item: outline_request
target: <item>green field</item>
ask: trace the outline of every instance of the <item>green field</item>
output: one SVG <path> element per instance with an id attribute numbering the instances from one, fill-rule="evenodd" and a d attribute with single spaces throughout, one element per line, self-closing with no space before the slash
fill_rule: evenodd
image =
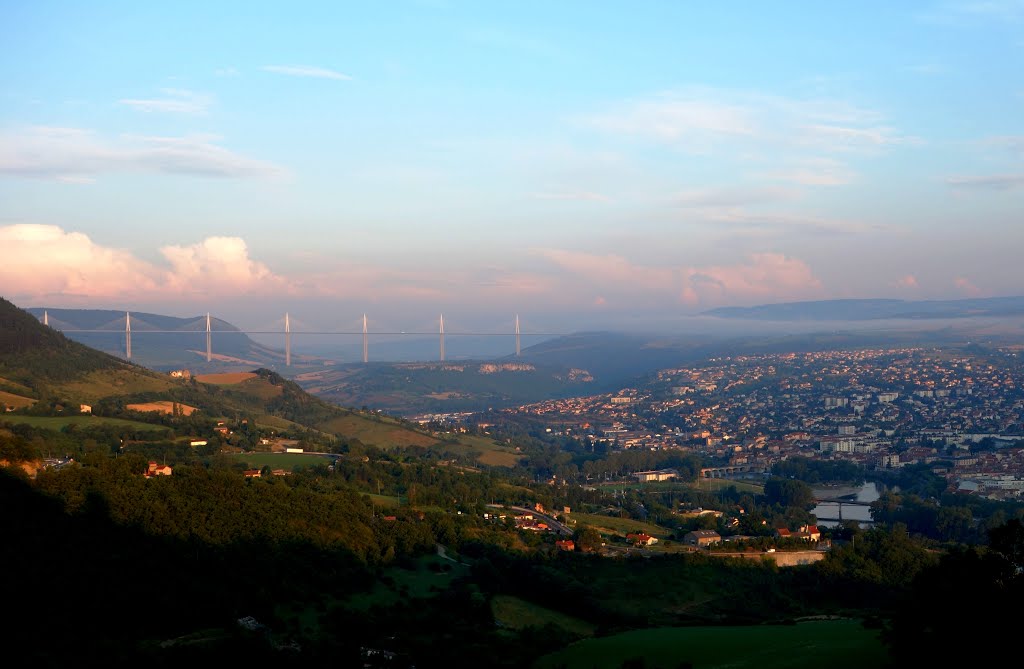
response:
<path id="1" fill-rule="evenodd" d="M 53 430 L 59 430 L 69 425 L 84 427 L 103 425 L 110 425 L 123 427 L 136 431 L 165 431 L 169 429 L 165 426 L 151 424 L 123 419 L 85 415 L 68 416 L 64 417 L 58 416 L 25 416 L 6 414 L 0 420 L 16 424 L 26 424 L 36 427 Z"/>
<path id="2" fill-rule="evenodd" d="M 889 658 L 876 630 L 870 630 L 853 620 L 806 621 L 789 625 L 776 625 L 673 628 L 660 628 L 632 631 L 608 637 L 586 639 L 542 658 L 534 665 L 534 669 L 617 669 L 627 661 L 642 658 L 647 669 L 675 669 L 689 662 L 693 669 L 811 669 L 865 669 L 885 666 Z"/>
<path id="3" fill-rule="evenodd" d="M 734 487 L 739 491 L 759 494 L 763 494 L 763 485 L 752 481 L 725 479 L 710 479 L 702 478 L 692 482 L 672 481 L 650 482 L 642 482 L 634 481 L 618 483 L 601 484 L 599 489 L 609 491 L 640 490 L 648 492 L 653 491 L 665 491 L 698 489 L 707 492 L 713 492 Z"/>
<path id="4" fill-rule="evenodd" d="M 385 450 L 392 447 L 418 446 L 431 447 L 438 443 L 437 439 L 407 427 L 385 417 L 368 418 L 357 414 L 351 414 L 335 418 L 319 426 L 320 430 L 352 439 L 356 439 L 365 444 L 375 446 Z"/>
<path id="5" fill-rule="evenodd" d="M 429 555 L 418 558 L 413 564 L 406 567 L 394 566 L 386 568 L 370 592 L 354 596 L 345 602 L 345 606 L 358 610 L 366 610 L 374 606 L 388 606 L 410 598 L 423 598 L 432 597 L 449 588 L 454 578 L 464 576 L 470 567 L 437 555 Z M 448 555 L 454 559 L 459 556 Z"/>
<path id="6" fill-rule="evenodd" d="M 567 522 L 570 526 L 577 525 L 587 525 L 605 534 L 611 534 L 623 536 L 627 534 L 643 532 L 658 538 L 663 539 L 672 535 L 672 530 L 654 524 L 627 518 L 573 512 L 565 515 Z"/>
<path id="7" fill-rule="evenodd" d="M 168 377 L 164 378 L 132 369 L 116 369 L 91 372 L 81 379 L 62 384 L 58 387 L 63 395 L 87 402 L 95 402 L 104 398 L 150 393 L 165 392 L 179 384 Z"/>
<path id="8" fill-rule="evenodd" d="M 319 454 L 305 453 L 240 453 L 229 456 L 246 464 L 248 468 L 259 469 L 268 466 L 273 469 L 284 469 L 290 471 L 304 467 L 309 467 L 321 464 L 329 464 L 333 462 L 336 456 Z"/>
<path id="9" fill-rule="evenodd" d="M 363 494 L 370 498 L 374 505 L 386 508 L 396 508 L 402 505 L 402 499 L 397 496 L 386 495 L 367 493 Z"/>
<path id="10" fill-rule="evenodd" d="M 491 609 L 496 623 L 505 628 L 519 630 L 529 627 L 543 627 L 547 625 L 552 625 L 578 636 L 588 637 L 594 634 L 596 628 L 593 624 L 510 595 L 494 595 L 491 604 Z"/>

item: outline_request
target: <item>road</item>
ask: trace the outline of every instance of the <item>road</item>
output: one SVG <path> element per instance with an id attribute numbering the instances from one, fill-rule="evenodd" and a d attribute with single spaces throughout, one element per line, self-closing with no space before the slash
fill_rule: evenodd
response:
<path id="1" fill-rule="evenodd" d="M 571 528 L 558 521 L 553 516 L 529 508 L 518 506 L 506 506 L 495 504 L 488 504 L 488 508 L 503 509 L 507 509 L 520 514 L 531 514 L 535 517 L 543 521 L 554 531 L 564 536 L 571 536 L 575 533 Z"/>

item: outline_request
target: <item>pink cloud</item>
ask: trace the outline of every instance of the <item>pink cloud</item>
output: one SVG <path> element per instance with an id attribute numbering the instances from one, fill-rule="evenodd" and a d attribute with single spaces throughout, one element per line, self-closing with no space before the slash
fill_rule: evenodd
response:
<path id="1" fill-rule="evenodd" d="M 160 250 L 169 265 L 160 266 L 139 259 L 130 251 L 101 246 L 81 232 L 68 232 L 57 226 L 32 224 L 0 226 L 0 248 L 4 248 L 4 261 L 0 267 L 0 283 L 7 295 L 20 298 L 58 297 L 67 299 L 100 298 L 173 300 L 215 295 L 266 294 L 287 294 L 291 289 L 289 282 L 273 273 L 263 264 L 250 259 L 244 239 L 226 237 L 211 237 L 190 246 L 168 246 Z"/>
<path id="2" fill-rule="evenodd" d="M 754 299 L 763 300 L 792 299 L 806 297 L 819 293 L 822 285 L 808 265 L 801 260 L 774 253 L 750 254 L 746 262 L 733 265 L 687 268 L 681 294 L 682 301 L 691 305 L 703 304 L 707 305 Z"/>
<path id="3" fill-rule="evenodd" d="M 0 284 L 7 295 L 18 297 L 39 297 L 52 295 L 125 297 L 135 292 L 156 290 L 159 285 L 159 271 L 153 266 L 135 257 L 128 251 L 100 246 L 83 233 L 67 232 L 57 226 L 28 224 L 17 224 L 0 227 L 0 248 L 4 249 L 4 258 L 0 266 Z"/>
<path id="4" fill-rule="evenodd" d="M 954 284 L 958 290 L 959 290 L 964 294 L 971 296 L 977 296 L 981 294 L 980 289 L 973 284 L 970 280 L 964 277 L 956 277 L 954 280 Z"/>
<path id="5" fill-rule="evenodd" d="M 919 287 L 918 281 L 916 277 L 912 274 L 908 274 L 896 280 L 895 285 L 902 288 L 908 288 L 915 289 Z"/>
<path id="6" fill-rule="evenodd" d="M 581 289 L 593 294 L 598 290 L 605 303 L 617 302 L 634 305 L 641 303 L 662 304 L 668 299 L 690 305 L 705 305 L 734 303 L 757 299 L 795 299 L 819 295 L 822 285 L 808 265 L 801 260 L 774 253 L 753 254 L 737 264 L 694 267 L 647 266 L 636 264 L 623 257 L 612 254 L 601 255 L 558 249 L 541 249 L 538 253 L 586 283 Z"/>

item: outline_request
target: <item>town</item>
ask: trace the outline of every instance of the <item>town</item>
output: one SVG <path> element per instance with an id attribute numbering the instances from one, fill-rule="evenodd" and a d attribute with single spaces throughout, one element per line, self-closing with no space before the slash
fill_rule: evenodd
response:
<path id="1" fill-rule="evenodd" d="M 614 393 L 545 401 L 503 411 L 504 418 L 540 421 L 550 435 L 608 449 L 682 449 L 721 464 L 701 472 L 706 477 L 754 477 L 770 472 L 774 464 L 793 456 L 854 462 L 868 469 L 894 469 L 922 462 L 947 479 L 949 490 L 996 499 L 1018 499 L 1024 491 L 1024 392 L 1024 374 L 1017 351 L 1006 349 L 974 355 L 958 351 L 917 348 L 880 349 L 716 357 L 701 365 L 662 370 L 643 383 Z M 486 429 L 490 426 L 473 414 L 434 417 Z"/>

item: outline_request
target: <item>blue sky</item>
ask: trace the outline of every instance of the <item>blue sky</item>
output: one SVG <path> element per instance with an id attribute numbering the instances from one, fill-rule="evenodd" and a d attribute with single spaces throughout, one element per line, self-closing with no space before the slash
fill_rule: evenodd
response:
<path id="1" fill-rule="evenodd" d="M 566 2 L 192 3 L 43 2 L 0 4 L 0 250 L 0 294 L 22 306 L 84 306 L 193 314 L 211 311 L 258 326 L 289 310 L 296 321 L 318 327 L 354 325 L 366 312 L 381 326 L 417 328 L 444 312 L 447 325 L 508 322 L 514 312 L 539 329 L 658 322 L 717 306 L 849 297 L 931 299 L 1022 294 L 1024 234 L 1024 1 L 804 3 Z"/>

